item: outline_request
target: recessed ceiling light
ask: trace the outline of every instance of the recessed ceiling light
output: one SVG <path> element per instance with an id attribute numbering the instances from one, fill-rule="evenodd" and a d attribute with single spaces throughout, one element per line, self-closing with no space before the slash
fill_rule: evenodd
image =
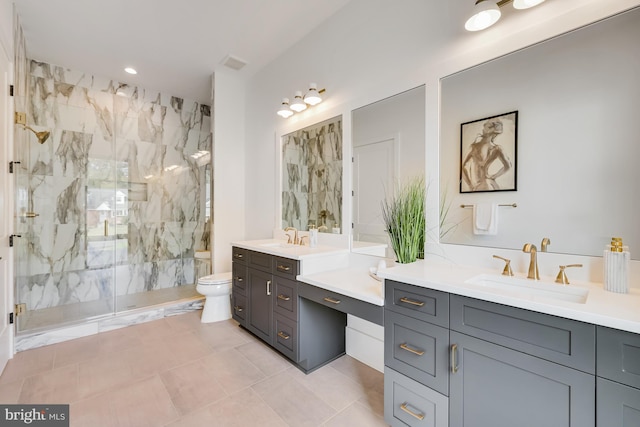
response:
<path id="1" fill-rule="evenodd" d="M 134 68 L 130 67 L 127 67 L 123 70 L 126 72 L 130 74 L 135 74 L 133 75 L 137 74 L 137 72 Z"/>

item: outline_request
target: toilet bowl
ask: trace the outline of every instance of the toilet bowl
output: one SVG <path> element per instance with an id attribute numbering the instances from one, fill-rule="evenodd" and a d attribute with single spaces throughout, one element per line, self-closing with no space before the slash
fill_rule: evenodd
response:
<path id="1" fill-rule="evenodd" d="M 232 286 L 232 276 L 231 272 L 225 272 L 206 276 L 199 278 L 196 288 L 197 292 L 206 297 L 204 306 L 201 317 L 201 322 L 204 323 L 216 322 L 226 320 L 231 318 L 231 306 L 230 297 Z"/>

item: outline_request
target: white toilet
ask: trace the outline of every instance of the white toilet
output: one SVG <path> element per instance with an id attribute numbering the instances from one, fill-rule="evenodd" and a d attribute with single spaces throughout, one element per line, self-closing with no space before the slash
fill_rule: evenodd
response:
<path id="1" fill-rule="evenodd" d="M 231 318 L 231 305 L 230 298 L 232 287 L 232 276 L 231 272 L 226 272 L 200 277 L 196 287 L 197 292 L 206 297 L 204 306 L 201 317 L 201 322 L 204 323 L 216 322 L 226 320 Z"/>

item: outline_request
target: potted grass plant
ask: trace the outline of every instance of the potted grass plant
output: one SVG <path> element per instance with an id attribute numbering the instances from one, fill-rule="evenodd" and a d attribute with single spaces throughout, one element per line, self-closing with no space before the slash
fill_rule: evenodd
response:
<path id="1" fill-rule="evenodd" d="M 425 211 L 426 195 L 426 190 L 424 177 L 418 176 L 410 179 L 397 187 L 393 195 L 385 197 L 381 204 L 383 220 L 390 238 L 392 247 L 399 263 L 410 263 L 424 257 L 424 250 L 426 227 Z"/>

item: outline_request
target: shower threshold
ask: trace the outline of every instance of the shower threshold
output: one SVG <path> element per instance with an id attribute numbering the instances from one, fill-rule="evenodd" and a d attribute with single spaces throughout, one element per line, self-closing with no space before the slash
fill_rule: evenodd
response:
<path id="1" fill-rule="evenodd" d="M 195 285 L 187 285 L 179 287 L 170 288 L 118 297 L 117 305 L 124 308 L 117 312 L 109 312 L 97 314 L 91 312 L 94 307 L 87 303 L 83 307 L 72 310 L 66 305 L 28 312 L 18 318 L 23 331 L 17 333 L 15 337 L 15 348 L 16 352 L 87 336 L 182 313 L 202 309 L 204 302 L 204 297 L 196 292 Z M 92 303 L 100 304 L 104 307 L 104 302 L 96 301 Z"/>

